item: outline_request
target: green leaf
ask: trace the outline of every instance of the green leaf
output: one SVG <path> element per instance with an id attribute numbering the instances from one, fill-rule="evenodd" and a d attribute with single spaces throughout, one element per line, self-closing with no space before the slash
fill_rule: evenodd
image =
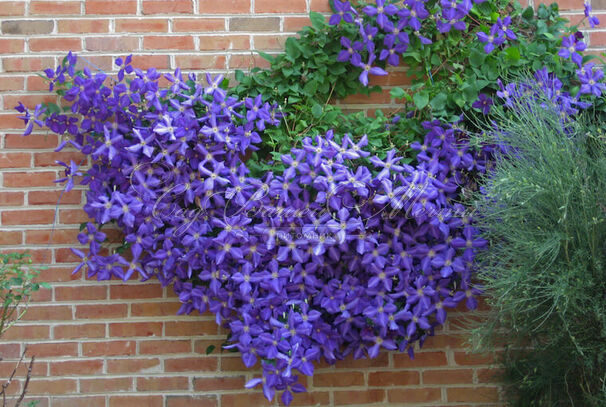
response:
<path id="1" fill-rule="evenodd" d="M 323 29 L 326 25 L 325 19 L 323 15 L 317 12 L 312 11 L 310 14 L 310 19 L 314 28 L 319 29 Z"/>
<path id="2" fill-rule="evenodd" d="M 480 67 L 484 62 L 486 58 L 486 54 L 484 52 L 477 49 L 472 49 L 471 53 L 470 54 L 469 60 L 472 66 L 476 67 Z"/>
<path id="3" fill-rule="evenodd" d="M 427 106 L 429 102 L 429 95 L 428 91 L 424 90 L 413 95 L 413 100 L 416 107 L 420 110 Z"/>
<path id="4" fill-rule="evenodd" d="M 275 59 L 276 58 L 262 51 L 256 51 L 262 58 L 270 62 L 271 63 L 273 63 Z"/>
<path id="5" fill-rule="evenodd" d="M 206 349 L 206 355 L 209 355 L 210 354 L 215 350 L 216 346 L 214 345 L 209 345 Z"/>
<path id="6" fill-rule="evenodd" d="M 534 11 L 533 7 L 529 6 L 523 11 L 522 16 L 523 18 L 527 20 L 531 20 L 534 16 Z"/>
<path id="7" fill-rule="evenodd" d="M 390 95 L 394 98 L 399 99 L 404 98 L 407 94 L 403 89 L 399 87 L 395 87 L 390 91 Z"/>
<path id="8" fill-rule="evenodd" d="M 321 105 L 316 103 L 312 108 L 311 110 L 313 117 L 317 119 L 318 118 L 322 115 L 323 110 Z"/>
<path id="9" fill-rule="evenodd" d="M 311 81 L 307 82 L 303 88 L 303 92 L 304 92 L 309 95 L 314 96 L 317 90 L 318 86 L 318 82 L 315 80 L 309 80 Z"/>
<path id="10" fill-rule="evenodd" d="M 301 56 L 301 51 L 299 47 L 296 43 L 296 39 L 292 37 L 289 37 L 286 41 L 285 46 L 286 54 L 292 58 L 295 59 Z"/>
<path id="11" fill-rule="evenodd" d="M 431 101 L 431 105 L 432 109 L 436 110 L 440 110 L 444 109 L 445 106 L 448 98 L 447 94 L 443 93 L 440 93 L 434 97 Z"/>

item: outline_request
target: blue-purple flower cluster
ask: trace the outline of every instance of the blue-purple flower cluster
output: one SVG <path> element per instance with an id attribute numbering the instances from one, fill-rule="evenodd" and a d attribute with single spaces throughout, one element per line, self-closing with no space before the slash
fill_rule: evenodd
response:
<path id="1" fill-rule="evenodd" d="M 339 25 L 341 21 L 358 25 L 360 41 L 355 41 L 346 37 L 342 38 L 341 43 L 344 48 L 338 57 L 338 61 L 349 62 L 354 66 L 364 69 L 358 78 L 363 85 L 368 85 L 369 74 L 378 75 L 387 75 L 386 71 L 380 67 L 374 65 L 377 58 L 393 66 L 398 66 L 400 62 L 400 56 L 406 52 L 412 41 L 417 41 L 421 44 L 431 44 L 432 40 L 421 30 L 424 24 L 434 24 L 440 33 L 447 33 L 452 29 L 463 31 L 467 29 L 465 18 L 469 13 L 473 4 L 471 0 L 442 0 L 436 4 L 435 12 L 430 13 L 424 0 L 406 0 L 402 1 L 382 0 L 375 0 L 375 5 L 366 5 L 360 12 L 348 1 L 334 0 L 333 4 L 336 12 L 329 20 L 330 25 Z M 380 32 L 384 34 L 382 48 L 376 49 L 375 38 Z M 480 3 L 485 0 L 474 0 L 474 3 Z M 364 54 L 368 54 L 368 58 L 364 60 Z"/>
<path id="2" fill-rule="evenodd" d="M 71 189 L 75 176 L 84 173 L 81 183 L 88 187 L 85 211 L 93 219 L 77 237 L 87 250 L 72 250 L 82 260 L 73 272 L 83 269 L 100 280 L 157 277 L 164 286 L 171 283 L 183 304 L 179 313 L 211 311 L 230 332 L 229 347 L 239 349 L 246 367 L 261 363 L 263 376 L 248 383 L 248 388 L 260 384 L 269 400 L 279 391 L 283 402 L 289 405 L 294 393 L 304 391 L 296 374 L 312 375 L 316 361 L 336 362 L 350 354 L 357 358 L 376 357 L 381 348 L 409 352 L 412 358 L 414 342 L 422 343 L 446 318 L 446 310 L 463 301 L 473 310 L 479 290 L 471 286 L 474 252 L 483 245 L 457 197 L 470 176 L 485 169 L 486 155 L 472 151 L 458 128 L 435 121 L 425 123 L 426 139 L 411 146 L 418 151 L 418 166 L 405 165 L 393 150 L 384 157 L 370 156 L 365 136 L 360 141 L 331 133 L 303 139 L 302 145 L 283 157 L 284 173 L 252 177 L 243 160 L 259 141 L 265 127 L 279 124 L 279 113 L 260 96 L 239 101 L 221 87 L 222 77 L 207 76 L 203 86 L 193 74 L 185 79 L 179 71 L 165 76 L 171 84 L 166 90 L 159 86 L 160 74 L 151 68 L 145 72 L 131 67 L 129 58 L 118 60 L 120 71 L 114 81 L 102 73 L 74 72 L 76 57 L 70 54 L 62 67 L 47 72 L 52 86 L 66 86 L 65 100 L 71 104 L 71 114 L 50 113 L 45 118 L 41 107 L 32 114 L 20 104 L 29 133 L 33 122 L 70 137 L 58 149 L 69 144 L 93 160 L 86 172 L 71 162 L 63 179 Z M 107 240 L 102 227 L 114 223 L 124 233 L 126 251 L 104 252 L 101 245 Z"/>

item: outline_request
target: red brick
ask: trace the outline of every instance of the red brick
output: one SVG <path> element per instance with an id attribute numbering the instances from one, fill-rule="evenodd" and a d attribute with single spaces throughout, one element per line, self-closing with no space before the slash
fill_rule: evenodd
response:
<path id="1" fill-rule="evenodd" d="M 12 206 L 23 205 L 24 201 L 24 192 L 14 192 L 0 191 L 0 206 Z"/>
<path id="2" fill-rule="evenodd" d="M 254 36 L 254 50 L 284 50 L 285 42 L 288 36 L 269 35 L 262 36 Z"/>
<path id="3" fill-rule="evenodd" d="M 189 396 L 176 396 L 168 395 L 166 401 L 166 407 L 193 407 L 191 406 L 200 407 L 214 407 L 218 405 L 217 396 L 205 396 L 201 395 Z"/>
<path id="4" fill-rule="evenodd" d="M 394 367 L 398 368 L 421 367 L 439 366 L 443 366 L 447 364 L 446 356 L 444 352 L 417 352 L 414 359 L 409 358 L 408 354 L 393 354 L 394 362 Z"/>
<path id="5" fill-rule="evenodd" d="M 10 54 L 23 53 L 25 49 L 25 40 L 21 39 L 14 39 L 0 39 L 0 54 Z"/>
<path id="6" fill-rule="evenodd" d="M 64 151 L 60 152 L 44 152 L 34 153 L 34 163 L 35 167 L 55 167 L 62 170 L 65 168 L 55 162 L 57 161 L 62 161 L 68 163 L 73 160 L 76 164 L 81 165 L 85 164 L 86 157 L 80 153 L 75 151 Z"/>
<path id="7" fill-rule="evenodd" d="M 186 377 L 138 377 L 137 380 L 137 391 L 155 391 L 178 390 L 184 390 L 188 389 L 189 385 L 189 379 Z"/>
<path id="8" fill-rule="evenodd" d="M 295 32 L 300 31 L 304 27 L 310 25 L 310 21 L 308 17 L 285 17 L 284 19 L 283 28 L 285 32 Z"/>
<path id="9" fill-rule="evenodd" d="M 147 18 L 145 19 L 117 19 L 115 23 L 115 32 L 125 32 L 129 33 L 142 32 L 168 32 L 168 20 L 164 19 L 153 19 Z"/>
<path id="10" fill-rule="evenodd" d="M 28 354 L 21 364 L 17 365 L 17 361 L 0 361 L 0 377 L 6 378 L 15 372 L 15 377 L 26 377 L 29 365 L 31 360 L 29 354 Z M 32 377 L 36 376 L 39 377 L 46 377 L 48 370 L 48 363 L 35 360 L 32 369 Z"/>
<path id="11" fill-rule="evenodd" d="M 103 285 L 98 285 L 84 286 L 80 285 L 75 286 L 55 287 L 55 301 L 80 301 L 99 300 L 103 300 L 107 298 L 107 286 Z M 106 306 L 101 306 L 98 310 L 103 310 Z"/>
<path id="12" fill-rule="evenodd" d="M 0 168 L 17 168 L 30 167 L 31 159 L 31 153 L 0 153 Z"/>
<path id="13" fill-rule="evenodd" d="M 9 76 L 5 77 L 0 77 L 0 91 L 7 91 L 22 90 L 24 87 L 24 78 L 15 76 Z"/>
<path id="14" fill-rule="evenodd" d="M 33 1 L 30 3 L 29 10 L 30 14 L 35 15 L 58 15 L 81 14 L 80 2 L 56 1 Z"/>
<path id="15" fill-rule="evenodd" d="M 238 407 L 252 407 L 250 406 L 258 407 L 273 406 L 274 404 L 267 401 L 261 392 L 257 392 L 253 393 L 249 391 L 245 393 L 235 394 L 221 394 L 221 406 Z"/>
<path id="16" fill-rule="evenodd" d="M 82 352 L 85 357 L 106 356 L 112 356 L 131 355 L 135 353 L 136 344 L 135 341 L 110 341 L 108 342 L 88 342 L 82 343 Z"/>
<path id="17" fill-rule="evenodd" d="M 150 14 L 168 14 L 189 13 L 193 13 L 193 5 L 191 0 L 173 0 L 169 1 L 163 0 L 143 0 L 142 9 L 143 14 L 147 15 Z"/>
<path id="18" fill-rule="evenodd" d="M 306 13 L 306 4 L 305 0 L 292 0 L 286 1 L 264 0 L 255 0 L 254 13 Z"/>
<path id="19" fill-rule="evenodd" d="M 53 407 L 79 407 L 83 406 L 90 407 L 105 407 L 105 396 L 76 396 L 74 397 L 53 397 L 52 399 Z M 35 406 L 38 407 L 43 407 L 41 406 Z"/>
<path id="20" fill-rule="evenodd" d="M 41 281 L 52 282 L 62 282 L 78 280 L 82 279 L 82 273 L 72 274 L 73 270 L 73 267 L 53 267 L 41 271 L 39 277 Z"/>
<path id="21" fill-rule="evenodd" d="M 244 69 L 251 69 L 255 67 L 266 68 L 270 66 L 269 62 L 257 55 L 245 54 L 247 55 L 232 55 L 229 64 L 230 69 L 235 69 L 239 68 Z"/>
<path id="22" fill-rule="evenodd" d="M 371 404 L 384 402 L 385 396 L 385 390 L 381 389 L 371 389 L 363 391 L 338 391 L 334 392 L 335 405 L 362 404 Z"/>
<path id="23" fill-rule="evenodd" d="M 124 406 L 133 407 L 163 407 L 163 396 L 111 396 L 109 399 L 109 407 L 126 407 Z"/>
<path id="24" fill-rule="evenodd" d="M 80 38 L 68 38 L 63 37 L 59 38 L 31 38 L 29 41 L 29 47 L 30 51 L 78 51 L 82 49 L 82 42 Z"/>
<path id="25" fill-rule="evenodd" d="M 496 383 L 502 380 L 503 371 L 497 368 L 486 368 L 484 369 L 477 369 L 476 371 L 479 383 Z"/>
<path id="26" fill-rule="evenodd" d="M 455 352 L 454 355 L 455 359 L 455 363 L 459 365 L 485 365 L 495 363 L 495 360 L 493 356 L 489 354 L 478 354 L 463 352 Z"/>
<path id="27" fill-rule="evenodd" d="M 107 304 L 99 305 L 80 305 L 76 306 L 76 319 L 95 319 L 118 318 L 122 318 L 126 317 L 127 313 L 127 304 Z"/>
<path id="28" fill-rule="evenodd" d="M 55 250 L 55 262 L 58 263 L 65 263 L 80 262 L 80 258 L 75 255 L 71 250 L 72 249 L 64 248 L 58 248 L 56 249 Z"/>
<path id="29" fill-rule="evenodd" d="M 213 321 L 179 321 L 175 322 L 165 322 L 165 336 L 187 336 L 216 335 L 218 332 L 217 324 Z"/>
<path id="30" fill-rule="evenodd" d="M 162 336 L 162 322 L 128 322 L 126 323 L 111 323 L 109 326 L 110 337 L 129 337 L 152 336 Z"/>
<path id="31" fill-rule="evenodd" d="M 57 95 L 45 94 L 43 95 L 7 95 L 4 97 L 4 101 L 3 105 L 6 110 L 13 109 L 20 102 L 29 107 L 33 107 L 38 104 L 48 102 L 57 102 Z"/>
<path id="32" fill-rule="evenodd" d="M 387 75 L 383 76 L 379 76 L 371 75 L 369 81 L 370 86 L 376 85 L 383 86 L 408 86 L 412 84 L 413 77 L 408 75 L 407 71 L 392 71 Z"/>
<path id="33" fill-rule="evenodd" d="M 58 33 L 75 33 L 80 34 L 103 33 L 109 33 L 109 20 L 105 19 L 76 19 L 72 20 L 58 20 Z"/>
<path id="34" fill-rule="evenodd" d="M 210 35 L 208 36 L 200 36 L 200 50 L 246 50 L 250 49 L 250 38 L 246 35 L 236 35 L 222 36 Z"/>
<path id="35" fill-rule="evenodd" d="M 499 401 L 498 387 L 464 387 L 458 388 L 447 388 L 447 400 L 450 402 L 476 402 L 480 403 L 495 402 Z"/>
<path id="36" fill-rule="evenodd" d="M 194 50 L 194 45 L 193 38 L 190 36 L 145 36 L 143 42 L 143 48 L 147 50 L 152 50 L 156 49 L 161 50 Z"/>
<path id="37" fill-rule="evenodd" d="M 50 364 L 50 376 L 90 375 L 102 373 L 103 365 L 103 359 L 98 359 L 96 360 L 86 360 L 64 361 L 55 361 Z"/>
<path id="38" fill-rule="evenodd" d="M 390 94 L 388 90 L 384 90 L 381 92 L 374 92 L 369 95 L 360 95 L 362 94 L 348 96 L 340 101 L 344 104 L 387 104 L 391 103 L 391 98 Z"/>
<path id="39" fill-rule="evenodd" d="M 226 60 L 224 55 L 175 55 L 176 66 L 180 67 L 183 69 L 221 69 L 225 67 Z"/>
<path id="40" fill-rule="evenodd" d="M 154 283 L 148 283 L 146 284 L 133 284 L 111 285 L 110 288 L 110 299 L 134 299 L 157 298 L 161 298 L 163 291 L 161 285 Z"/>
<path id="41" fill-rule="evenodd" d="M 91 220 L 86 213 L 81 209 L 59 209 L 59 222 L 63 224 L 80 224 L 84 222 L 88 222 Z"/>
<path id="42" fill-rule="evenodd" d="M 4 71 L 7 72 L 25 72 L 29 73 L 42 70 L 54 66 L 54 59 L 51 57 L 15 57 L 13 58 L 4 58 L 2 59 Z"/>
<path id="43" fill-rule="evenodd" d="M 111 378 L 101 377 L 103 378 L 85 379 L 80 379 L 80 391 L 83 393 L 106 393 L 124 391 L 132 389 L 133 379 L 129 377 Z"/>
<path id="44" fill-rule="evenodd" d="M 25 2 L 21 1 L 17 2 L 18 1 L 7 1 L 2 3 L 2 16 L 21 16 L 25 15 Z"/>
<path id="45" fill-rule="evenodd" d="M 333 387 L 356 386 L 360 386 L 364 385 L 364 375 L 360 372 L 349 372 L 345 374 L 334 372 L 329 373 L 318 373 L 314 374 L 313 381 L 314 387 Z"/>
<path id="46" fill-rule="evenodd" d="M 215 33 L 219 31 L 225 31 L 225 19 L 221 18 L 173 18 L 173 32 L 210 32 Z"/>
<path id="47" fill-rule="evenodd" d="M 21 249 L 11 248 L 10 252 L 17 253 L 29 254 L 33 264 L 44 264 L 45 266 L 50 263 L 52 256 L 52 251 L 49 249 Z M 9 251 L 5 249 L 1 250 L 2 253 L 6 253 Z M 44 281 L 40 274 L 40 281 Z"/>
<path id="48" fill-rule="evenodd" d="M 399 388 L 388 390 L 388 401 L 392 403 L 424 403 L 440 401 L 441 399 L 441 392 L 440 388 L 426 388 L 416 389 Z"/>
<path id="49" fill-rule="evenodd" d="M 136 0 L 85 0 L 85 11 L 87 15 L 101 14 L 108 15 L 135 14 L 137 10 Z"/>
<path id="50" fill-rule="evenodd" d="M 27 90 L 32 91 L 42 91 L 49 92 L 49 80 L 45 78 L 37 76 L 29 76 L 26 78 Z M 28 139 L 36 136 L 35 135 L 26 136 Z M 19 136 L 23 137 L 22 135 Z"/>
<path id="51" fill-rule="evenodd" d="M 15 359 L 21 356 L 21 343 L 0 343 L 0 355 L 5 359 Z M 29 352 L 28 355 L 32 355 Z"/>
<path id="52" fill-rule="evenodd" d="M 67 305 L 46 305 L 42 306 L 34 305 L 30 305 L 22 320 L 35 321 L 43 321 L 66 320 L 72 320 L 72 307 Z"/>
<path id="53" fill-rule="evenodd" d="M 0 130 L 5 129 L 24 129 L 23 121 L 19 118 L 20 114 L 0 114 Z M 5 68 L 7 65 L 5 62 Z"/>
<path id="54" fill-rule="evenodd" d="M 311 5 L 310 7 L 311 11 L 322 12 L 330 13 L 332 11 L 329 4 L 329 0 L 311 0 Z"/>
<path id="55" fill-rule="evenodd" d="M 56 173 L 51 171 L 41 172 L 12 172 L 3 174 L 4 182 L 5 187 L 13 188 L 36 187 L 54 185 L 53 181 L 57 178 Z"/>
<path id="56" fill-rule="evenodd" d="M 132 62 L 133 66 L 135 66 L 141 69 L 147 69 L 153 67 L 159 69 L 168 69 L 170 66 L 170 59 L 168 55 L 133 55 Z M 179 64 L 176 65 L 179 66 Z"/>
<path id="57" fill-rule="evenodd" d="M 313 392 L 300 393 L 295 395 L 294 399 L 290 405 L 294 407 L 299 406 L 305 407 L 310 406 L 327 406 L 331 405 L 330 401 L 330 397 L 328 392 L 313 391 Z"/>
<path id="58" fill-rule="evenodd" d="M 28 354 L 34 355 L 38 358 L 57 357 L 77 356 L 78 352 L 78 342 L 63 342 L 59 343 L 44 343 L 28 344 Z"/>
<path id="59" fill-rule="evenodd" d="M 57 147 L 58 143 L 58 136 L 54 134 L 42 135 L 35 135 L 33 134 L 25 137 L 19 134 L 7 134 L 5 137 L 5 149 L 52 149 Z"/>
<path id="60" fill-rule="evenodd" d="M 21 244 L 22 240 L 22 232 L 18 231 L 8 231 L 0 230 L 0 245 L 17 245 Z M 0 194 L 0 202 L 2 198 L 2 196 L 5 194 Z"/>
<path id="61" fill-rule="evenodd" d="M 396 372 L 391 371 L 387 372 L 370 372 L 368 378 L 368 386 L 393 386 L 412 385 L 420 383 L 419 373 L 416 371 L 402 371 Z"/>
<path id="62" fill-rule="evenodd" d="M 24 340 L 29 339 L 42 340 L 50 338 L 50 327 L 47 325 L 13 325 L 11 328 L 2 334 L 2 340 L 18 340 L 16 339 Z"/>
<path id="63" fill-rule="evenodd" d="M 85 40 L 85 49 L 89 51 L 133 51 L 139 49 L 139 40 L 134 37 L 126 37 L 123 36 L 119 37 L 87 37 Z"/>
<path id="64" fill-rule="evenodd" d="M 82 201 L 82 190 L 73 190 L 67 192 L 63 192 L 59 190 L 51 191 L 28 191 L 28 205 L 55 205 L 60 202 L 62 205 L 71 204 L 80 204 Z M 53 241 L 57 237 L 55 232 Z"/>
<path id="65" fill-rule="evenodd" d="M 191 353 L 191 340 L 149 340 L 147 341 L 141 341 L 139 345 L 139 354 L 158 354 Z M 160 325 L 160 332 L 162 330 Z"/>
<path id="66" fill-rule="evenodd" d="M 217 370 L 218 364 L 217 358 L 207 356 L 203 357 L 165 359 L 165 372 L 180 372 L 213 371 Z"/>
<path id="67" fill-rule="evenodd" d="M 61 379 L 57 380 L 41 379 L 33 378 L 28 385 L 28 393 L 31 395 L 49 395 L 54 394 L 63 395 L 71 393 L 76 393 L 77 389 L 77 382 L 73 379 Z"/>
<path id="68" fill-rule="evenodd" d="M 469 369 L 463 370 L 463 369 L 456 370 L 428 370 L 423 372 L 423 384 L 451 384 L 472 383 L 473 377 L 473 371 Z"/>
<path id="69" fill-rule="evenodd" d="M 107 372 L 111 374 L 142 373 L 152 371 L 159 371 L 160 367 L 161 367 L 160 360 L 156 358 L 150 359 L 137 359 L 130 358 L 126 359 L 107 360 Z"/>
<path id="70" fill-rule="evenodd" d="M 193 382 L 195 391 L 209 392 L 213 392 L 219 390 L 226 390 L 239 389 L 244 387 L 246 381 L 244 376 L 225 376 L 221 377 L 196 377 Z"/>
<path id="71" fill-rule="evenodd" d="M 131 314 L 133 317 L 140 316 L 175 316 L 181 305 L 180 303 L 152 302 L 148 303 L 136 303 L 131 305 Z"/>
<path id="72" fill-rule="evenodd" d="M 199 10 L 198 10 L 200 14 L 240 14 L 249 13 L 251 8 L 251 4 L 250 0 L 225 0 L 221 1 L 211 0 L 199 0 Z"/>
<path id="73" fill-rule="evenodd" d="M 105 324 L 81 324 L 77 325 L 58 325 L 53 327 L 53 337 L 56 339 L 71 339 L 94 338 L 101 338 L 105 337 Z"/>

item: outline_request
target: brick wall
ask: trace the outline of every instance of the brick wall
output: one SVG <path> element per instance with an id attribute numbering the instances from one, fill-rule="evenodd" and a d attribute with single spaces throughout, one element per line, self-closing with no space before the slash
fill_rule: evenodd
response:
<path id="1" fill-rule="evenodd" d="M 30 106 L 51 99 L 36 72 L 55 64 L 71 49 L 99 68 L 110 72 L 115 57 L 132 53 L 137 67 L 231 72 L 262 63 L 250 49 L 279 52 L 286 37 L 308 23 L 307 14 L 310 10 L 328 12 L 328 0 L 95 0 L 29 1 L 0 1 L 0 251 L 29 250 L 35 262 L 49 266 L 42 276 L 53 288 L 38 293 L 23 320 L 7 332 L 0 343 L 0 378 L 9 375 L 16 359 L 27 344 L 29 355 L 37 355 L 28 399 L 40 401 L 39 407 L 61 407 L 74 406 L 101 407 L 258 406 L 267 405 L 259 391 L 247 391 L 242 386 L 254 373 L 244 367 L 237 354 L 215 352 L 207 357 L 204 350 L 211 344 L 219 346 L 226 334 L 216 327 L 213 316 L 175 316 L 179 303 L 170 289 L 162 289 L 158 283 L 97 282 L 70 275 L 75 260 L 69 249 L 75 243 L 79 223 L 87 220 L 81 208 L 84 196 L 81 188 L 64 195 L 55 216 L 55 206 L 61 190 L 52 183 L 59 173 L 53 161 L 74 159 L 75 152 L 53 153 L 59 141 L 55 134 L 37 133 L 23 139 L 19 134 L 22 124 L 12 109 L 19 100 Z M 383 352 L 376 360 L 346 360 L 333 367 L 320 365 L 315 376 L 308 381 L 309 393 L 295 397 L 294 405 L 485 406 L 499 403 L 498 387 L 493 381 L 489 357 L 465 354 L 460 318 L 452 312 L 444 330 L 428 341 L 413 362 L 405 355 Z M 353 97 L 346 101 L 370 109 L 391 103 L 388 92 L 368 98 Z M 560 4 L 576 22 L 582 14 L 581 0 L 563 0 Z M 590 40 L 595 49 L 606 44 L 606 31 L 596 30 Z M 12 390 L 16 392 L 22 384 L 24 369 L 20 369 Z M 594 10 L 606 9 L 606 0 L 593 0 Z M 597 13 L 606 24 L 606 14 Z M 55 229 L 50 242 L 53 221 Z"/>

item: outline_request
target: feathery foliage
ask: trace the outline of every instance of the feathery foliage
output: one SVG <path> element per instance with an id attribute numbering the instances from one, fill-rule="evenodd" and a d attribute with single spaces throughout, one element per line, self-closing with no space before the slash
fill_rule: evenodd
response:
<path id="1" fill-rule="evenodd" d="M 508 398 L 516 406 L 606 406 L 606 137 L 586 116 L 566 123 L 546 101 L 526 99 L 518 102 L 510 109 L 496 109 L 492 130 L 485 133 L 484 140 L 495 144 L 499 152 L 493 171 L 486 173 L 481 193 L 476 200 L 478 227 L 491 244 L 490 248 L 479 255 L 480 276 L 491 307 L 488 318 L 475 328 L 476 345 L 481 349 L 504 348 L 501 359 Z"/>

